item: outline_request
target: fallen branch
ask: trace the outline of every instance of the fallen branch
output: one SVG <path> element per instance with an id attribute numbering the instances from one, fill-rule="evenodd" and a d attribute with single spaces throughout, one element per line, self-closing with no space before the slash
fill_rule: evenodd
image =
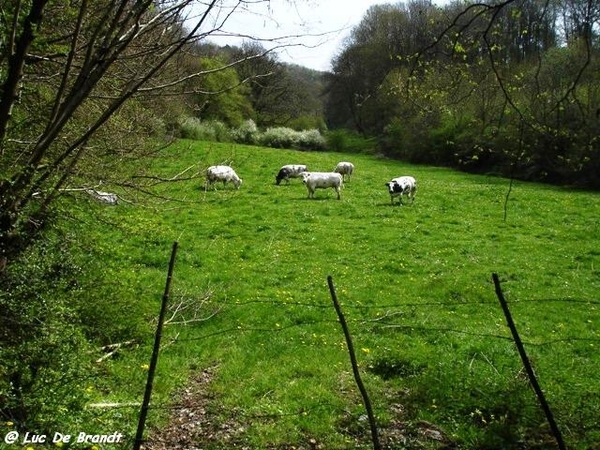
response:
<path id="1" fill-rule="evenodd" d="M 209 320 L 219 313 L 223 308 L 218 308 L 211 312 L 206 313 L 203 309 L 212 296 L 213 292 L 211 289 L 208 289 L 201 298 L 181 298 L 180 301 L 169 306 L 169 311 L 170 317 L 165 320 L 165 325 L 185 325 L 197 322 L 201 322 Z"/>
<path id="2" fill-rule="evenodd" d="M 88 407 L 91 408 L 98 408 L 107 409 L 111 408 L 132 407 L 139 407 L 140 403 L 138 402 L 128 402 L 124 403 L 112 402 L 103 402 L 101 403 L 97 403 L 89 404 Z"/>
<path id="3" fill-rule="evenodd" d="M 107 359 L 111 358 L 114 355 L 123 347 L 134 345 L 136 343 L 133 339 L 129 341 L 122 342 L 120 343 L 110 344 L 102 347 L 101 350 L 108 353 L 104 355 L 95 362 L 100 363 Z"/>

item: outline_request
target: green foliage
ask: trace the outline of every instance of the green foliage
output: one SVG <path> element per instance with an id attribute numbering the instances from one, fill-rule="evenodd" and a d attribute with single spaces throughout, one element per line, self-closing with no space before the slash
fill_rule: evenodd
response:
<path id="1" fill-rule="evenodd" d="M 598 171 L 600 149 L 597 136 L 600 129 L 597 114 L 600 108 L 598 40 L 582 31 L 586 28 L 571 4 L 547 4 L 526 0 L 520 0 L 489 9 L 482 5 L 450 4 L 441 8 L 415 1 L 404 4 L 378 6 L 369 10 L 334 62 L 334 73 L 328 76 L 327 123 L 358 130 L 366 136 L 379 136 L 383 153 L 413 162 L 443 165 L 480 173 L 500 173 L 523 179 L 576 185 L 595 188 L 600 186 Z"/>
<path id="2" fill-rule="evenodd" d="M 318 116 L 304 115 L 297 118 L 290 120 L 287 124 L 288 127 L 298 131 L 315 129 L 322 133 L 326 131 L 327 127 L 323 118 L 324 117 Z"/>
<path id="3" fill-rule="evenodd" d="M 240 61 L 235 67 L 240 79 L 246 81 L 249 88 L 249 97 L 255 114 L 253 118 L 260 128 L 274 128 L 286 126 L 297 130 L 317 128 L 321 130 L 324 123 L 322 118 L 323 112 L 321 95 L 323 90 L 320 73 L 300 66 L 285 64 L 278 61 L 273 52 L 269 53 L 260 43 L 250 41 L 244 43 L 241 48 L 235 48 L 231 50 L 230 61 Z"/>
<path id="4" fill-rule="evenodd" d="M 123 221 L 104 228 L 110 219 L 105 216 L 103 224 L 90 228 L 89 224 L 102 215 L 102 207 L 81 196 L 62 201 L 59 209 L 65 219 L 54 221 L 52 229 L 43 232 L 38 240 L 0 272 L 0 308 L 3 312 L 0 323 L 0 415 L 20 431 L 45 433 L 51 436 L 57 431 L 89 426 L 89 432 L 97 431 L 103 433 L 114 426 L 107 418 L 102 424 L 90 416 L 88 406 L 101 390 L 109 361 L 100 366 L 92 363 L 104 354 L 99 350 L 103 345 L 130 342 L 135 345 L 144 344 L 152 336 L 151 322 L 157 310 L 140 295 L 146 287 L 134 272 L 124 271 L 119 256 L 107 244 L 106 234 L 126 235 Z M 133 251 L 123 257 L 131 268 Z M 124 428 L 118 419 L 115 424 Z"/>
<path id="5" fill-rule="evenodd" d="M 235 68 L 225 68 L 226 63 L 219 58 L 210 58 L 206 57 L 200 59 L 200 64 L 203 70 L 207 72 L 201 80 L 199 90 L 204 93 L 197 95 L 196 103 L 198 111 L 197 113 L 201 119 L 219 121 L 233 127 L 241 125 L 244 121 L 253 116 L 253 109 L 249 97 L 248 87 L 241 83 Z"/>
<path id="6" fill-rule="evenodd" d="M 13 262 L 0 274 L 1 293 L 0 308 L 3 312 L 0 322 L 0 416 L 12 422 L 20 429 L 45 431 L 49 432 L 68 422 L 71 412 L 83 409 L 86 398 L 85 389 L 91 368 L 88 354 L 90 347 L 82 330 L 80 320 L 70 301 L 71 296 L 77 295 L 81 288 L 78 281 L 83 275 L 82 270 L 73 259 L 64 244 L 70 237 L 64 235 L 43 241 L 23 253 L 19 261 Z"/>
<path id="7" fill-rule="evenodd" d="M 179 130 L 181 137 L 188 139 L 213 141 L 218 142 L 226 142 L 230 139 L 229 129 L 223 122 L 212 120 L 205 121 L 192 117 L 184 117 L 179 125 Z"/>
<path id="8" fill-rule="evenodd" d="M 355 132 L 343 129 L 336 130 L 330 130 L 325 135 L 327 142 L 327 148 L 332 151 L 350 153 L 371 153 L 374 151 L 375 143 L 373 139 L 368 139 Z"/>

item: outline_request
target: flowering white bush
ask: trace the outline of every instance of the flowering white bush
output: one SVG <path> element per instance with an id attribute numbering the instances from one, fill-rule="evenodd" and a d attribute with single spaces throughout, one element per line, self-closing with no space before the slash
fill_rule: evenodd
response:
<path id="1" fill-rule="evenodd" d="M 214 120 L 202 121 L 201 119 L 194 117 L 186 117 L 180 124 L 180 128 L 182 137 L 190 139 L 199 140 L 214 141 L 225 142 L 230 140 L 228 127 L 222 122 Z"/>
<path id="2" fill-rule="evenodd" d="M 300 131 L 297 144 L 300 148 L 304 149 L 313 150 L 324 150 L 327 143 L 325 137 L 316 129 L 312 129 L 310 130 L 306 130 Z"/>
<path id="3" fill-rule="evenodd" d="M 244 122 L 243 124 L 236 128 L 232 128 L 230 131 L 230 135 L 234 142 L 249 144 L 253 144 L 257 143 L 258 137 L 258 128 L 256 124 L 253 120 L 249 119 Z"/>
<path id="4" fill-rule="evenodd" d="M 294 147 L 298 139 L 298 132 L 289 128 L 281 127 L 267 128 L 260 136 L 259 141 L 261 145 L 274 148 L 290 148 Z"/>
<path id="5" fill-rule="evenodd" d="M 290 128 L 282 127 L 269 128 L 260 135 L 259 142 L 262 145 L 274 148 L 297 148 L 309 150 L 323 150 L 326 146 L 326 141 L 319 131 L 315 129 L 311 130 L 297 131 Z"/>
<path id="6" fill-rule="evenodd" d="M 180 122 L 181 137 L 191 139 L 224 142 L 234 142 L 246 144 L 256 144 L 273 148 L 296 148 L 304 150 L 324 150 L 327 146 L 327 139 L 316 129 L 299 131 L 286 127 L 271 127 L 261 132 L 254 121 L 249 119 L 236 128 L 229 128 L 222 122 L 214 120 L 203 121 L 194 117 L 187 117 Z"/>

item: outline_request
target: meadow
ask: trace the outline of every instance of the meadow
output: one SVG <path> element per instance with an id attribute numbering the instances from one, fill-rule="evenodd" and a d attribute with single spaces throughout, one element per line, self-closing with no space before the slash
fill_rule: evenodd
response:
<path id="1" fill-rule="evenodd" d="M 327 276 L 331 275 L 352 334 L 364 382 L 371 397 L 384 448 L 557 448 L 521 364 L 494 291 L 491 275 L 497 272 L 533 366 L 570 449 L 600 448 L 600 354 L 600 298 L 600 194 L 514 181 L 509 194 L 509 179 L 470 175 L 443 168 L 410 165 L 370 155 L 266 149 L 259 147 L 183 140 L 165 150 L 152 166 L 154 196 L 139 204 L 134 191 L 119 191 L 124 200 L 115 208 L 92 204 L 94 218 L 81 222 L 94 244 L 94 258 L 100 258 L 116 284 L 103 292 L 120 298 L 106 319 L 133 313 L 147 321 L 147 342 L 103 363 L 104 377 L 90 387 L 90 402 L 140 402 L 151 348 L 151 330 L 159 308 L 172 242 L 179 242 L 171 303 L 181 307 L 180 313 L 172 312 L 166 326 L 155 384 L 149 436 L 159 436 L 181 395 L 201 374 L 205 374 L 200 401 L 203 412 L 195 431 L 185 430 L 198 448 L 306 448 L 339 449 L 372 447 L 363 405 L 353 379 L 344 339 L 328 293 Z M 310 170 L 331 170 L 340 160 L 351 160 L 357 168 L 338 201 L 333 190 L 318 190 L 313 201 L 299 179 L 276 187 L 275 174 L 282 164 L 307 164 Z M 204 191 L 203 170 L 211 164 L 230 163 L 244 182 L 239 190 L 219 185 L 216 190 Z M 415 203 L 392 207 L 384 182 L 399 175 L 413 175 L 419 183 Z M 125 432 L 135 429 L 136 410 L 107 409 L 93 419 L 99 428 L 118 423 Z M 127 326 L 111 341 L 128 340 Z"/>

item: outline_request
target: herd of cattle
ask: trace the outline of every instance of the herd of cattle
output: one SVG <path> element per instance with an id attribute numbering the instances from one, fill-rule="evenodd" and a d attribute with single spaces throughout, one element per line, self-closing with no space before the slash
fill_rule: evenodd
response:
<path id="1" fill-rule="evenodd" d="M 280 168 L 276 176 L 276 184 L 279 185 L 284 180 L 289 184 L 289 178 L 301 178 L 307 189 L 309 198 L 314 198 L 316 189 L 333 188 L 337 194 L 338 201 L 340 198 L 340 190 L 345 180 L 350 178 L 354 171 L 354 165 L 350 162 L 339 162 L 332 172 L 310 172 L 306 165 L 285 165 Z M 395 197 L 399 197 L 399 202 L 402 203 L 402 197 L 405 196 L 413 202 L 417 188 L 417 181 L 411 176 L 403 176 L 394 178 L 385 184 L 390 195 L 392 205 Z M 242 183 L 242 179 L 238 176 L 232 167 L 225 165 L 209 166 L 206 172 L 206 179 L 205 190 L 214 185 L 215 182 L 223 182 L 224 186 L 230 181 L 238 190 Z"/>

